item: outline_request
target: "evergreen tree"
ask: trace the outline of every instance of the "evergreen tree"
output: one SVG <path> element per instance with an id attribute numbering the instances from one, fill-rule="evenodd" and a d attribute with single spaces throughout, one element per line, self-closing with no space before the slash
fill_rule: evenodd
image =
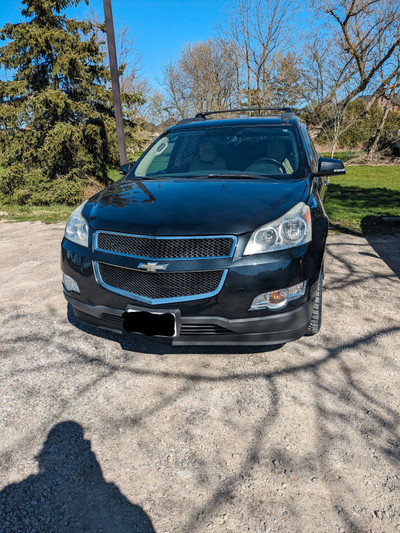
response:
<path id="1" fill-rule="evenodd" d="M 80 21 L 66 17 L 65 9 L 79 4 L 81 0 L 23 0 L 22 16 L 27 20 L 16 24 L 7 23 L 0 31 L 0 39 L 6 42 L 0 49 L 0 64 L 13 73 L 12 81 L 0 81 L 0 138 L 2 149 L 1 160 L 6 169 L 1 178 L 0 195 L 5 199 L 23 204 L 45 204 L 53 202 L 77 203 L 82 200 L 88 187 L 93 191 L 108 182 L 107 167 L 117 163 L 117 152 L 111 93 L 108 81 L 110 77 L 108 68 L 104 63 L 93 25 L 90 21 Z"/>

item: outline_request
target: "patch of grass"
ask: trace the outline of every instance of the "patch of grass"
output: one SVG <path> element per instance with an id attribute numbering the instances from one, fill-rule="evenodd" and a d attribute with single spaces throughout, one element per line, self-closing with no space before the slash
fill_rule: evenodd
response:
<path id="1" fill-rule="evenodd" d="M 111 180 L 115 182 L 121 178 L 121 174 L 119 172 L 119 168 L 115 168 L 117 169 L 109 169 L 108 172 L 108 176 Z M 137 151 L 133 154 L 128 155 L 128 161 L 131 162 L 136 162 L 139 158 L 144 152 L 145 151 Z"/>
<path id="2" fill-rule="evenodd" d="M 350 151 L 339 151 L 335 152 L 333 157 L 336 159 L 339 159 L 345 162 L 349 161 L 361 155 L 361 151 L 354 151 L 348 150 Z M 331 156 L 331 152 L 324 152 L 320 154 L 322 157 L 326 157 L 330 158 Z"/>
<path id="3" fill-rule="evenodd" d="M 137 161 L 139 158 L 144 152 L 144 150 L 139 150 L 135 152 L 134 153 L 132 156 L 128 156 L 129 161 Z"/>
<path id="4" fill-rule="evenodd" d="M 57 204 L 46 206 L 22 206 L 14 204 L 0 204 L 0 213 L 8 213 L 5 215 L 0 214 L 0 220 L 5 220 L 9 222 L 36 221 L 41 221 L 45 223 L 50 223 L 65 222 L 76 207 L 72 206 L 68 206 Z"/>
<path id="5" fill-rule="evenodd" d="M 118 180 L 122 177 L 118 169 L 109 169 L 108 172 L 108 177 L 114 182 Z"/>
<path id="6" fill-rule="evenodd" d="M 400 166 L 352 166 L 347 168 L 347 175 L 332 177 L 325 200 L 325 208 L 330 220 L 332 228 L 341 231 L 349 231 L 366 234 L 375 233 L 388 233 L 400 230 L 400 225 L 395 222 L 389 223 L 382 222 L 381 216 L 400 216 Z"/>

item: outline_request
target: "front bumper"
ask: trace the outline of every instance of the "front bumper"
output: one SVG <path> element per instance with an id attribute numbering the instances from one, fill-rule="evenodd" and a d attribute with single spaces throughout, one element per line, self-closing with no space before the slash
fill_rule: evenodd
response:
<path id="1" fill-rule="evenodd" d="M 254 318 L 232 319 L 215 316 L 179 316 L 180 335 L 171 339 L 172 345 L 268 345 L 280 344 L 296 340 L 303 336 L 307 331 L 312 311 L 313 299 L 305 304 L 293 310 L 274 315 Z M 79 301 L 64 293 L 67 300 L 73 307 L 76 318 L 86 323 L 112 331 L 120 333 L 124 332 L 123 325 L 123 316 L 125 309 L 118 309 L 102 305 L 92 306 Z M 148 311 L 150 309 L 134 306 L 138 310 Z"/>
<path id="2" fill-rule="evenodd" d="M 170 271 L 227 269 L 228 273 L 221 289 L 214 295 L 199 299 L 189 298 L 185 301 L 149 304 L 138 301 L 126 294 L 119 294 L 101 285 L 96 278 L 95 266 L 97 261 L 111 262 L 122 267 L 138 268 L 132 259 L 102 254 L 82 247 L 64 239 L 62 244 L 61 265 L 62 271 L 76 280 L 80 289 L 80 294 L 63 290 L 66 298 L 72 306 L 78 319 L 89 324 L 119 332 L 124 331 L 122 316 L 129 307 L 148 312 L 175 312 L 179 317 L 179 335 L 170 339 L 173 345 L 268 345 L 284 343 L 298 339 L 306 333 L 311 316 L 325 248 L 325 234 L 308 244 L 278 253 L 264 254 L 255 257 L 242 255 L 247 239 L 239 239 L 237 253 L 233 258 L 190 261 L 171 261 L 169 267 Z M 290 302 L 283 310 L 249 310 L 251 303 L 258 294 L 298 284 L 307 280 L 307 291 L 303 298 Z"/>

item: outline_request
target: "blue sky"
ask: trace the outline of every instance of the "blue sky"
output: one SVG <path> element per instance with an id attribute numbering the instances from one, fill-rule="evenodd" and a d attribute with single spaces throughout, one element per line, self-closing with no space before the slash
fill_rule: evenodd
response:
<path id="1" fill-rule="evenodd" d="M 158 86 L 157 81 L 161 81 L 163 68 L 168 61 L 177 57 L 184 44 L 203 40 L 213 35 L 216 23 L 223 17 L 225 10 L 225 0 L 112 0 L 113 13 L 116 26 L 122 23 L 127 23 L 131 34 L 135 39 L 135 45 L 138 51 L 142 56 L 143 73 L 153 85 Z M 0 21 L 0 27 L 7 22 L 18 22 L 20 18 L 20 9 L 22 4 L 17 0 L 1 0 Z M 82 19 L 87 11 L 83 0 L 78 8 L 70 10 L 69 15 Z M 103 15 L 103 5 L 102 0 L 91 0 L 90 5 L 99 14 Z"/>

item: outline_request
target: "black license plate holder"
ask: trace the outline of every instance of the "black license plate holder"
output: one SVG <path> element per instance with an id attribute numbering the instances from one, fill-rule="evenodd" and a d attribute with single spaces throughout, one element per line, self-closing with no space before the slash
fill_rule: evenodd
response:
<path id="1" fill-rule="evenodd" d="M 130 333 L 134 333 L 144 335 L 150 337 L 158 337 L 171 338 L 179 336 L 180 314 L 174 311 L 165 310 L 156 311 L 152 311 L 141 309 L 130 308 L 128 307 L 122 316 L 123 320 L 123 326 L 124 330 Z"/>

